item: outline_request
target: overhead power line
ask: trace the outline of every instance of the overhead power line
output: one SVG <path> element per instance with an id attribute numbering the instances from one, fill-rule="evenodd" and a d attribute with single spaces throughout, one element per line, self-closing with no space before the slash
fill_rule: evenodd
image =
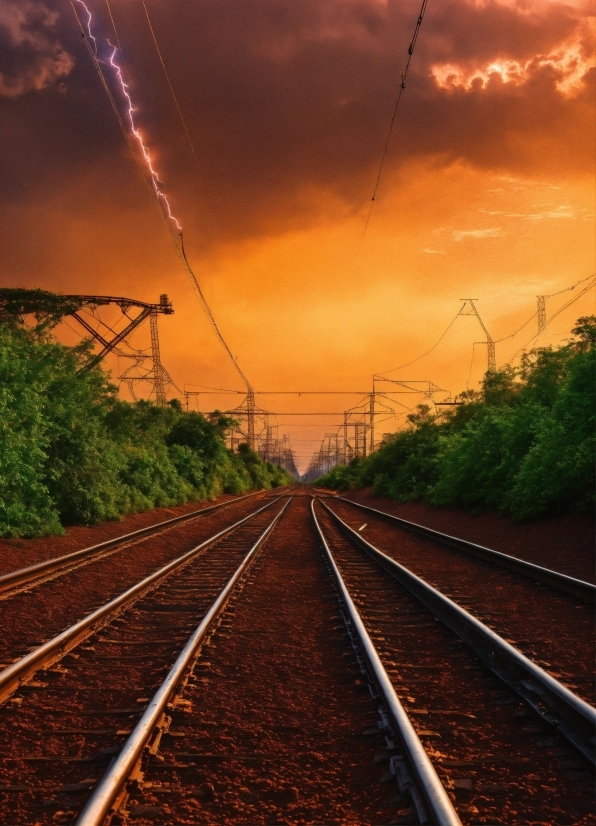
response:
<path id="1" fill-rule="evenodd" d="M 592 273 L 592 274 L 578 281 L 572 285 L 568 287 L 558 291 L 552 294 L 544 295 L 543 298 L 551 298 L 566 292 L 574 290 L 578 286 L 583 283 L 591 280 L 596 277 L 596 273 Z"/>
<path id="2" fill-rule="evenodd" d="M 540 331 L 535 335 L 512 356 L 508 363 L 509 364 L 533 342 L 536 342 L 539 337 L 550 323 L 561 313 L 573 304 L 593 288 L 596 284 L 596 277 L 593 273 L 589 278 L 591 282 L 581 289 L 580 292 L 558 309 L 546 322 Z M 581 281 L 569 288 L 566 288 L 552 295 L 556 295 L 573 289 L 580 283 L 582 283 L 589 279 L 583 279 Z"/>
<path id="3" fill-rule="evenodd" d="M 249 391 L 252 390 L 250 383 L 244 374 L 219 328 L 212 311 L 203 293 L 199 282 L 187 258 L 184 246 L 183 233 L 181 229 L 179 230 L 181 259 L 201 303 L 202 307 L 216 334 L 238 373 Z M 141 0 L 154 45 L 173 99 L 198 171 L 202 172 L 191 136 L 163 58 L 145 1 Z"/>
<path id="4" fill-rule="evenodd" d="M 592 272 L 592 274 L 579 280 L 570 286 L 551 294 L 544 294 L 538 297 L 544 299 L 554 297 L 569 291 L 573 291 L 577 286 L 595 278 L 596 274 Z M 515 332 L 497 340 L 495 343 L 499 343 L 515 336 L 531 322 L 539 314 L 535 311 Z M 538 333 L 541 333 L 548 323 L 546 321 Z M 555 315 L 559 313 L 559 310 Z"/>
<path id="5" fill-rule="evenodd" d="M 591 281 L 580 292 L 554 313 L 539 333 L 532 337 L 532 339 L 516 352 L 510 361 L 512 360 L 527 347 L 529 343 L 538 337 L 552 320 L 592 288 L 596 282 L 596 273 L 592 273 L 591 275 L 583 278 L 576 282 L 572 285 L 549 295 L 544 295 L 543 298 L 550 298 L 563 293 L 574 290 L 580 285 Z M 433 351 L 443 339 L 456 320 L 461 315 L 466 303 L 465 300 L 461 307 L 435 343 L 431 348 L 413 360 L 409 362 L 392 369 L 383 371 L 375 375 L 382 377 L 389 373 L 405 368 L 417 362 L 425 357 Z M 536 317 L 537 313 L 535 311 L 515 332 L 493 342 L 497 344 L 516 336 Z M 475 342 L 475 344 L 486 343 L 484 342 Z"/>
<path id="6" fill-rule="evenodd" d="M 382 376 L 388 373 L 394 372 L 409 366 L 415 363 L 423 358 L 435 349 L 442 340 L 461 313 L 466 303 L 465 300 L 464 302 L 452 320 L 436 342 L 430 349 L 415 359 L 409 362 L 399 366 L 382 372 L 376 375 Z"/>
<path id="7" fill-rule="evenodd" d="M 176 95 L 165 64 L 146 5 L 145 0 L 141 0 L 148 24 L 156 50 L 178 113 L 199 173 L 201 173 L 201 169 L 200 165 L 191 136 Z"/>
<path id="8" fill-rule="evenodd" d="M 405 67 L 401 77 L 400 86 L 382 155 L 365 226 L 363 236 L 366 234 L 382 173 L 398 109 L 401 99 L 406 87 L 405 82 L 425 12 L 428 0 L 422 0 L 421 8 L 417 19 L 413 36 L 408 49 L 408 56 Z"/>

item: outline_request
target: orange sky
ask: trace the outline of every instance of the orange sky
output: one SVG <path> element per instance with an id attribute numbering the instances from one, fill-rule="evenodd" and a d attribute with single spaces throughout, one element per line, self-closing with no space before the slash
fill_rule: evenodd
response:
<path id="1" fill-rule="evenodd" d="M 190 10 L 181 0 L 152 0 L 147 5 L 202 168 L 198 174 L 166 85 L 138 2 L 111 0 L 133 88 L 141 127 L 185 232 L 187 251 L 229 344 L 255 389 L 368 390 L 372 374 L 406 363 L 429 349 L 453 318 L 465 297 L 473 297 L 495 341 L 513 333 L 535 310 L 536 294 L 553 294 L 594 272 L 593 89 L 595 72 L 590 62 L 591 35 L 584 4 L 545 2 L 510 3 L 450 1 L 428 6 L 366 237 L 362 237 L 372 189 L 418 4 L 375 0 L 269 0 L 196 2 Z M 163 361 L 179 386 L 241 388 L 193 294 L 101 89 L 67 3 L 6 0 L 0 9 L 0 103 L 2 107 L 1 282 L 66 292 L 127 295 L 152 302 L 167 291 L 176 313 L 159 321 Z M 461 317 L 432 354 L 392 376 L 431 381 L 453 394 L 479 382 L 486 360 L 481 332 L 473 318 Z M 281 411 L 339 411 L 356 402 L 356 397 L 260 398 L 261 405 L 280 413 L 281 432 L 290 432 L 303 469 L 322 435 L 337 428 L 337 418 L 283 418 Z M 594 312 L 593 290 L 554 320 L 538 343 L 562 342 L 579 315 Z M 516 336 L 497 344 L 497 364 L 507 361 L 535 334 L 535 319 Z M 102 1 L 91 0 L 98 35 L 113 37 Z M 549 317 L 580 289 L 546 300 Z M 229 397 L 203 397 L 200 409 L 231 406 Z M 380 424 L 379 431 L 395 429 L 403 417 Z M 409 407 L 420 399 L 405 395 L 399 399 Z"/>

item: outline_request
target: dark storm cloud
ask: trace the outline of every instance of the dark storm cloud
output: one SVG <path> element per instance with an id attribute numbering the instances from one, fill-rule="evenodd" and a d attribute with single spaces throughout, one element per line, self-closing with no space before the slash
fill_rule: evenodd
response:
<path id="1" fill-rule="evenodd" d="M 373 0 L 208 0 L 191 4 L 177 0 L 148 0 L 154 26 L 201 164 L 201 177 L 197 176 L 139 4 L 111 0 L 138 107 L 138 117 L 176 206 L 207 244 L 307 225 L 325 214 L 330 193 L 349 211 L 361 208 L 369 198 L 419 3 Z M 512 7 L 491 2 L 476 5 L 454 0 L 428 6 L 388 158 L 388 170 L 416 157 L 428 157 L 445 164 L 459 158 L 480 167 L 540 175 L 543 171 L 575 174 L 587 170 L 592 152 L 585 127 L 591 117 L 587 85 L 566 96 L 556 87 L 562 76 L 557 66 L 535 64 L 521 81 L 506 83 L 497 75 L 487 83 L 441 88 L 431 74 L 432 66 L 453 62 L 470 70 L 499 58 L 525 64 L 535 56 L 548 54 L 576 30 L 583 11 L 556 2 Z M 63 189 L 76 204 L 73 184 L 79 176 L 97 175 L 100 203 L 83 205 L 102 214 L 114 192 L 114 209 L 144 197 L 106 97 L 99 85 L 67 2 L 47 2 L 49 18 L 39 17 L 36 31 L 47 30 L 49 20 L 62 53 L 71 61 L 63 92 L 48 80 L 5 102 L 2 145 L 4 198 L 27 201 Z M 104 4 L 91 0 L 98 36 L 113 37 Z"/>
<path id="2" fill-rule="evenodd" d="M 69 73 L 72 67 L 72 59 L 64 50 L 56 38 L 54 30 L 58 15 L 50 10 L 44 3 L 33 0 L 4 0 L 0 7 L 0 96 L 14 98 L 33 90 L 40 90 L 55 83 Z"/>

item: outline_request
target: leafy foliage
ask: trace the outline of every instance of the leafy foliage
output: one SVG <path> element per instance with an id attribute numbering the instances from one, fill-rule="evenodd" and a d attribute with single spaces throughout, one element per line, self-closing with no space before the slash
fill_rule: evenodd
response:
<path id="1" fill-rule="evenodd" d="M 88 342 L 73 348 L 56 343 L 43 323 L 31 329 L 21 324 L 0 323 L 0 536 L 33 536 L 63 532 L 62 524 L 91 524 L 119 518 L 122 514 L 214 497 L 221 493 L 235 493 L 287 484 L 291 480 L 286 471 L 264 462 L 247 448 L 237 455 L 225 447 L 225 435 L 232 421 L 218 413 L 208 419 L 200 414 L 184 412 L 177 400 L 162 408 L 144 401 L 133 404 L 118 400 L 115 388 L 100 367 L 77 373 L 89 360 L 90 351 Z"/>
<path id="2" fill-rule="evenodd" d="M 33 315 L 38 323 L 43 326 L 55 326 L 65 315 L 69 315 L 80 308 L 80 301 L 71 296 L 64 296 L 39 289 L 11 288 L 0 288 L 0 321 L 8 324 L 23 325 L 25 315 Z"/>
<path id="3" fill-rule="evenodd" d="M 422 405 L 409 417 L 409 427 L 388 439 L 377 451 L 366 458 L 352 461 L 347 467 L 336 467 L 318 480 L 318 484 L 342 490 L 370 485 L 379 493 L 401 501 L 422 500 L 438 506 L 463 505 L 477 509 L 494 508 L 518 518 L 531 518 L 547 513 L 588 510 L 594 503 L 596 329 L 596 316 L 579 318 L 573 331 L 575 339 L 563 347 L 534 351 L 526 355 L 518 369 L 508 367 L 486 374 L 481 393 L 463 393 L 464 403 L 452 412 L 433 416 L 428 406 Z"/>

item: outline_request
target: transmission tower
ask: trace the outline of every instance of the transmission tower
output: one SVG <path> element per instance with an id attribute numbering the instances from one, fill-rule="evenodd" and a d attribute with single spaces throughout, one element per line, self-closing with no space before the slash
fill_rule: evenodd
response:
<path id="1" fill-rule="evenodd" d="M 235 408 L 225 411 L 225 415 L 228 415 L 240 421 L 242 426 L 231 433 L 231 447 L 240 442 L 240 435 L 252 451 L 257 449 L 258 435 L 256 431 L 258 421 L 262 422 L 261 432 L 263 432 L 268 425 L 269 412 L 262 409 L 256 405 L 254 392 L 252 387 L 248 387 L 247 394 L 241 404 Z M 194 395 L 192 392 L 186 395 Z"/>
<path id="2" fill-rule="evenodd" d="M 284 434 L 283 438 L 282 457 L 282 461 L 281 466 L 284 468 L 296 478 L 300 478 L 295 462 L 294 455 L 291 446 L 289 434 Z"/>
<path id="3" fill-rule="evenodd" d="M 352 459 L 350 446 L 348 438 L 348 420 L 349 412 L 345 410 L 344 414 L 343 425 L 343 464 L 346 465 Z"/>
<path id="4" fill-rule="evenodd" d="M 154 384 L 155 395 L 157 404 L 162 406 L 166 404 L 166 397 L 164 375 L 164 371 L 161 363 L 159 341 L 157 321 L 157 312 L 153 309 L 150 314 L 150 325 Z"/>
<path id="5" fill-rule="evenodd" d="M 78 321 L 91 336 L 102 345 L 102 350 L 91 359 L 82 369 L 89 370 L 129 337 L 131 333 L 147 319 L 152 317 L 156 320 L 152 328 L 152 347 L 154 342 L 153 329 L 157 330 L 156 323 L 157 314 L 173 314 L 173 307 L 166 294 L 161 294 L 159 304 L 152 304 L 132 299 L 109 296 L 90 296 L 68 295 L 63 298 L 78 302 L 78 309 L 68 314 Z M 95 309 L 110 304 L 118 306 L 129 321 L 124 329 L 110 338 L 106 338 L 87 321 L 77 310 L 85 308 Z M 133 318 L 128 315 L 130 308 L 138 308 L 142 311 Z M 156 337 L 157 356 L 159 360 L 159 343 Z"/>
<path id="6" fill-rule="evenodd" d="M 277 429 L 277 425 L 272 425 L 266 424 L 260 435 L 260 439 L 259 454 L 264 461 L 274 462 L 280 464 L 280 453 L 279 440 L 274 433 Z"/>
<path id="7" fill-rule="evenodd" d="M 477 319 L 482 329 L 486 336 L 487 354 L 487 371 L 494 372 L 496 371 L 496 356 L 495 343 L 487 329 L 474 303 L 477 299 L 466 298 L 468 299 L 459 299 L 465 302 L 458 315 L 474 315 Z M 469 304 L 470 312 L 464 312 L 465 306 Z"/>
<path id="8" fill-rule="evenodd" d="M 545 295 L 538 295 L 537 298 L 537 313 L 538 333 L 540 334 L 545 328 L 547 323 Z"/>
<path id="9" fill-rule="evenodd" d="M 157 324 L 157 314 L 173 314 L 173 307 L 166 294 L 162 294 L 158 305 L 124 297 L 89 295 L 62 295 L 37 289 L 3 288 L 0 292 L 0 309 L 10 315 L 17 316 L 34 315 L 39 321 L 50 320 L 55 323 L 67 316 L 74 318 L 101 348 L 78 372 L 84 372 L 93 368 L 110 353 L 114 352 L 123 357 L 134 359 L 134 363 L 125 370 L 121 378 L 131 389 L 133 381 L 150 381 L 153 385 L 156 401 L 160 406 L 166 403 L 166 384 L 174 384 L 171 378 L 161 363 Z M 129 374 L 149 357 L 142 351 L 131 348 L 131 353 L 123 352 L 121 345 L 128 345 L 128 337 L 148 318 L 150 318 L 152 371 L 142 376 L 133 377 Z M 93 316 L 100 306 L 117 305 L 129 323 L 118 333 L 97 317 L 89 319 L 82 311 L 89 311 Z M 131 317 L 131 310 L 140 310 L 137 314 Z M 132 390 L 133 398 L 137 398 Z"/>
<path id="10" fill-rule="evenodd" d="M 254 393 L 252 387 L 248 386 L 246 399 L 247 421 L 247 436 L 248 444 L 251 449 L 254 449 L 255 445 L 255 411 L 256 407 Z"/>
<path id="11" fill-rule="evenodd" d="M 145 376 L 130 376 L 133 370 L 141 366 L 143 353 L 139 350 L 132 356 L 135 360 L 133 365 L 125 370 L 120 378 L 127 384 L 135 401 L 134 381 L 148 381 L 152 384 L 156 403 L 162 407 L 167 403 L 166 384 L 171 385 L 173 381 L 161 363 L 158 327 L 158 314 L 173 314 L 173 308 L 166 294 L 161 294 L 159 304 L 151 304 L 123 298 L 99 296 L 67 296 L 81 300 L 80 308 L 89 307 L 93 309 L 108 304 L 116 304 L 127 317 L 131 307 L 138 307 L 142 310 L 136 317 L 132 318 L 124 329 L 108 340 L 82 316 L 77 311 L 70 314 L 102 345 L 102 349 L 82 370 L 89 370 L 109 353 L 113 351 L 122 356 L 128 356 L 118 347 L 122 343 L 126 343 L 133 330 L 140 326 L 148 316 L 150 325 L 152 371 Z"/>

